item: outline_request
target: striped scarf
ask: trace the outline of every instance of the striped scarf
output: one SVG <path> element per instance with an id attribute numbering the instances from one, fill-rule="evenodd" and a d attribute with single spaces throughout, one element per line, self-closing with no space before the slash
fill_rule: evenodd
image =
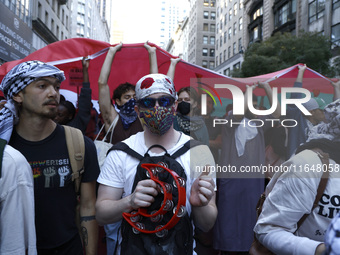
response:
<path id="1" fill-rule="evenodd" d="M 58 68 L 40 61 L 35 60 L 21 63 L 17 65 L 6 74 L 2 81 L 0 85 L 0 89 L 4 94 L 7 100 L 7 102 L 4 106 L 0 111 L 0 138 L 5 140 L 9 142 L 12 133 L 13 127 L 16 123 L 18 119 L 18 114 L 14 103 L 13 96 L 21 91 L 32 82 L 41 77 L 46 77 L 51 76 L 57 78 L 61 82 L 65 80 L 64 72 L 59 69 Z"/>

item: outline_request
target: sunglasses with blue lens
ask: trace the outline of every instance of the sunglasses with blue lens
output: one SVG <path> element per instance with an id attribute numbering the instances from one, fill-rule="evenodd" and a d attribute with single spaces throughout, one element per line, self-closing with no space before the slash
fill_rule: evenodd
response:
<path id="1" fill-rule="evenodd" d="M 138 105 L 143 108 L 153 108 L 156 104 L 157 101 L 158 103 L 158 105 L 162 107 L 169 107 L 173 105 L 175 101 L 175 100 L 173 97 L 169 96 L 164 96 L 157 98 L 153 98 L 149 97 L 138 100 Z"/>

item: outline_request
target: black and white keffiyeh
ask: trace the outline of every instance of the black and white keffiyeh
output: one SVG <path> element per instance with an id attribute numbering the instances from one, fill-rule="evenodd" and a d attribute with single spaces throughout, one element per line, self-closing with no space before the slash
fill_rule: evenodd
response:
<path id="1" fill-rule="evenodd" d="M 21 91 L 32 82 L 41 77 L 46 77 L 51 76 L 57 78 L 61 82 L 65 80 L 64 72 L 54 66 L 42 62 L 40 61 L 34 60 L 21 63 L 17 65 L 9 71 L 3 79 L 0 85 L 0 90 L 3 91 L 4 95 L 6 98 L 7 102 L 4 106 L 0 111 L 0 137 L 8 142 L 11 136 L 14 124 L 18 117 L 14 102 L 12 97 Z"/>
<path id="2" fill-rule="evenodd" d="M 324 110 L 326 121 L 326 123 L 323 122 L 311 128 L 310 131 L 307 142 L 316 139 L 324 138 L 335 141 L 340 141 L 340 99 L 335 100 L 337 101 L 332 102 L 326 106 Z"/>

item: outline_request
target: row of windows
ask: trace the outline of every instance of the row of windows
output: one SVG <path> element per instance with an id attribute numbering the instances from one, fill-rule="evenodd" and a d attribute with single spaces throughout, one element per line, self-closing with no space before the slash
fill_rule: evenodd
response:
<path id="1" fill-rule="evenodd" d="M 203 31 L 207 31 L 214 32 L 216 31 L 215 24 L 210 24 L 210 30 L 209 28 L 209 24 L 208 23 L 204 23 L 203 26 Z"/>
<path id="2" fill-rule="evenodd" d="M 215 57 L 215 49 L 211 48 L 212 49 L 204 48 L 202 50 L 202 56 L 206 56 Z"/>
<path id="3" fill-rule="evenodd" d="M 45 13 L 45 19 L 43 19 L 42 6 L 40 2 L 38 2 L 38 18 L 39 18 L 43 21 L 44 21 L 46 25 L 48 24 L 49 20 L 49 14 L 46 10 Z M 61 19 L 60 19 L 63 25 L 66 25 L 64 26 L 68 27 L 68 15 L 65 15 L 65 11 L 63 8 L 61 11 Z M 51 19 L 51 26 L 54 24 L 54 19 Z M 60 12 L 57 13 L 58 18 L 60 18 Z M 52 33 L 54 28 L 52 27 L 51 27 Z"/>
<path id="4" fill-rule="evenodd" d="M 203 38 L 203 44 L 208 44 L 208 43 L 212 45 L 215 45 L 215 36 L 210 36 L 210 42 L 209 40 L 209 36 L 204 35 Z"/>
<path id="5" fill-rule="evenodd" d="M 210 18 L 211 20 L 215 20 L 216 18 L 216 12 L 212 11 L 210 13 Z M 209 11 L 204 11 L 203 14 L 203 18 L 205 19 L 209 19 Z"/>
<path id="6" fill-rule="evenodd" d="M 205 8 L 206 7 L 210 7 L 208 6 L 213 7 L 214 7 L 216 3 L 216 0 L 210 0 L 210 2 L 209 4 L 209 0 L 204 0 L 203 4 Z"/>
<path id="7" fill-rule="evenodd" d="M 225 6 L 227 8 L 229 3 L 232 3 L 233 0 L 224 0 L 224 8 Z M 240 0 L 239 5 L 239 6 L 240 11 L 243 7 L 243 0 Z M 221 6 L 221 12 L 222 14 L 223 4 L 221 4 L 222 8 Z M 238 4 L 234 4 L 234 6 L 236 5 Z"/>
<path id="8" fill-rule="evenodd" d="M 325 0 L 315 0 L 310 2 L 308 7 L 309 13 L 309 23 L 311 23 L 323 17 L 324 16 L 325 4 Z"/>
<path id="9" fill-rule="evenodd" d="M 27 0 L 19 0 L 13 1 L 5 0 L 1 0 L 2 4 L 3 3 L 14 13 L 24 22 L 27 24 L 29 24 L 30 19 L 29 6 L 29 1 Z"/>
<path id="10" fill-rule="evenodd" d="M 242 48 L 242 38 L 239 38 L 238 43 L 238 48 L 236 42 L 233 43 L 233 47 L 229 46 L 227 50 L 226 49 L 223 51 L 223 55 L 222 56 L 222 52 L 218 55 L 220 56 L 216 56 L 216 66 L 218 66 L 218 63 L 222 64 L 224 62 L 228 59 L 237 54 L 241 52 Z"/>
<path id="11" fill-rule="evenodd" d="M 242 31 L 243 25 L 243 19 L 241 16 L 239 19 L 239 25 L 238 27 L 239 31 Z M 217 23 L 217 28 L 219 28 L 221 32 L 222 29 L 223 31 L 223 23 L 221 20 L 221 23 Z M 234 35 L 236 34 L 237 30 L 237 22 L 234 22 L 233 27 Z M 231 33 L 231 26 L 229 29 Z"/>
<path id="12" fill-rule="evenodd" d="M 203 60 L 202 63 L 202 67 L 212 69 L 214 69 L 215 66 L 214 61 L 209 61 L 209 68 L 208 65 L 208 61 L 207 60 Z"/>
<path id="13" fill-rule="evenodd" d="M 243 8 L 243 4 L 241 1 L 239 4 L 239 8 L 238 8 L 238 3 L 235 3 L 232 9 L 231 7 L 229 10 L 229 20 L 231 20 L 233 15 L 236 16 L 237 16 L 238 10 L 238 9 L 241 10 Z M 218 17 L 221 12 L 221 14 L 223 13 L 223 9 L 221 6 L 221 10 L 218 6 L 217 11 L 217 15 Z"/>
<path id="14" fill-rule="evenodd" d="M 240 69 L 241 65 L 241 63 L 239 62 L 233 65 L 233 70 L 235 70 Z M 230 68 L 226 68 L 228 69 L 223 70 L 223 74 L 227 76 L 230 76 Z"/>

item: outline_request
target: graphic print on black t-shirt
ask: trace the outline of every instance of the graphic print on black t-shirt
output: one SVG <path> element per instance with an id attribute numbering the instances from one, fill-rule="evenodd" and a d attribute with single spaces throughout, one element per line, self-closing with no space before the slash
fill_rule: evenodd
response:
<path id="1" fill-rule="evenodd" d="M 28 162 L 31 166 L 33 173 L 34 180 L 41 186 L 41 181 L 45 182 L 44 183 L 44 188 L 48 188 L 63 187 L 69 185 L 71 182 L 71 176 L 72 172 L 70 167 L 70 163 L 68 157 L 63 159 L 55 160 L 33 161 Z"/>

